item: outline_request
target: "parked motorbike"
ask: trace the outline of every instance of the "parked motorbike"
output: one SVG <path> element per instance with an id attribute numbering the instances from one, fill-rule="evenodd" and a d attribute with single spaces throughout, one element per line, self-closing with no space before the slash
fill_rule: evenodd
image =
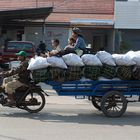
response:
<path id="1" fill-rule="evenodd" d="M 42 87 L 37 85 L 33 82 L 28 83 L 30 84 L 21 87 L 15 90 L 14 94 L 13 95 L 16 102 L 16 106 L 8 106 L 11 107 L 17 107 L 17 108 L 25 110 L 31 113 L 37 113 L 43 109 L 45 105 L 45 95 L 49 96 L 40 88 Z M 4 106 L 7 102 L 7 95 L 4 91 L 0 93 L 0 104 Z M 0 81 L 2 81 L 2 78 L 0 78 L 1 79 Z"/>

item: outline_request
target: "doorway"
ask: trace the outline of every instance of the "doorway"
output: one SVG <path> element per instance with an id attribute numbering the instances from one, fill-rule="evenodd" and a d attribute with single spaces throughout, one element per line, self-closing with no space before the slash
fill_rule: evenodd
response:
<path id="1" fill-rule="evenodd" d="M 106 48 L 107 40 L 107 35 L 103 34 L 98 34 L 100 35 L 94 35 L 93 38 L 93 51 L 96 52 L 101 51 L 99 50 L 104 50 L 105 46 Z"/>

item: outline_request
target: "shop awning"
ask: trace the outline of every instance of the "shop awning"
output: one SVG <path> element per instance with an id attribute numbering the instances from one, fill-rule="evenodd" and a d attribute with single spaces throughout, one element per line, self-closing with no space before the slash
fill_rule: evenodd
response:
<path id="1" fill-rule="evenodd" d="M 101 20 L 93 19 L 73 19 L 70 21 L 71 25 L 77 25 L 90 26 L 114 26 L 114 20 L 105 20 L 99 19 Z"/>
<path id="2" fill-rule="evenodd" d="M 51 7 L 44 7 L 46 8 L 42 7 L 44 8 L 38 8 L 22 9 L 14 10 L 0 11 L 0 24 L 4 24 L 5 22 L 5 24 L 15 21 L 19 21 L 32 20 L 43 19 L 47 18 L 52 11 L 53 8 Z"/>
<path id="3" fill-rule="evenodd" d="M 69 24 L 67 25 L 73 26 L 86 27 L 99 28 L 97 27 L 102 28 L 113 28 L 114 26 L 114 15 L 104 14 L 75 14 L 67 13 L 69 14 L 65 13 L 53 13 L 55 12 L 51 13 L 48 17 L 46 21 L 46 24 L 51 24 L 51 25 L 55 23 L 55 24 L 62 25 L 60 24 L 64 25 Z"/>

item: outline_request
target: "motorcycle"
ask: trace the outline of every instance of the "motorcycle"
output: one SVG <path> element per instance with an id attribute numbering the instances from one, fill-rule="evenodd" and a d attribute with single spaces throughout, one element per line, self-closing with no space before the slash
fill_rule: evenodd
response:
<path id="1" fill-rule="evenodd" d="M 8 106 L 11 107 L 17 107 L 17 108 L 25 110 L 29 112 L 30 113 L 37 113 L 43 109 L 45 105 L 45 95 L 49 96 L 41 89 L 41 86 L 37 85 L 32 81 L 33 82 L 31 82 L 27 85 L 22 86 L 15 90 L 15 92 L 13 94 L 14 99 L 16 102 L 16 106 Z M 0 104 L 4 106 L 7 102 L 7 95 L 4 91 L 0 93 Z M 1 79 L 0 81 L 2 82 L 2 78 L 0 78 Z"/>

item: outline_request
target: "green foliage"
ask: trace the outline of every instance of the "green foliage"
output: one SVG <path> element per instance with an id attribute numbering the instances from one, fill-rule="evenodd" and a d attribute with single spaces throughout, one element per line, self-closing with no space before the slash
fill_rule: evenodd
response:
<path id="1" fill-rule="evenodd" d="M 126 53 L 131 47 L 129 43 L 124 41 L 122 41 L 120 45 L 120 52 L 122 53 Z"/>

